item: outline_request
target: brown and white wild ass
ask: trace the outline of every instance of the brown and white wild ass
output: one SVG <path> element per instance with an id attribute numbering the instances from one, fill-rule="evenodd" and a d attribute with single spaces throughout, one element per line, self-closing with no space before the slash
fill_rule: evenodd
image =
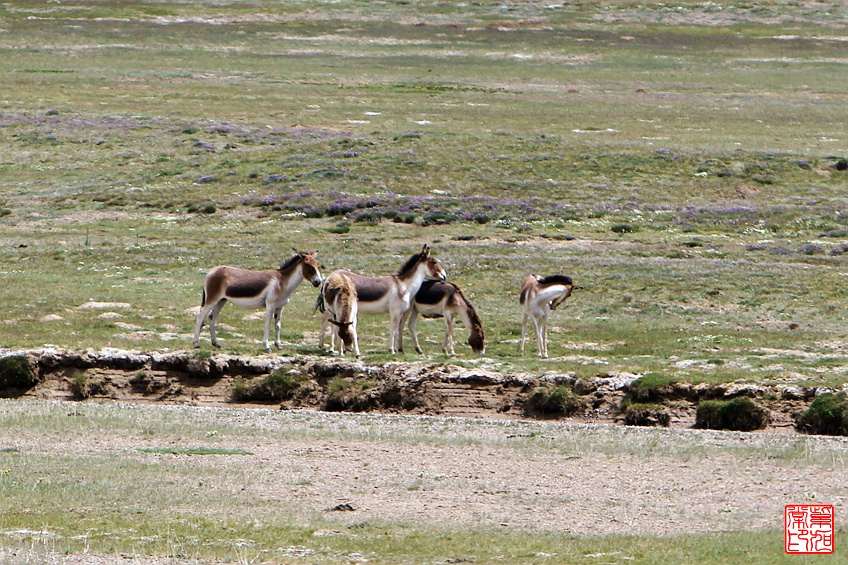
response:
<path id="1" fill-rule="evenodd" d="M 407 312 L 408 324 L 414 346 L 417 353 L 423 353 L 418 340 L 416 329 L 417 318 L 419 314 L 425 318 L 435 318 L 444 317 L 446 326 L 444 342 L 441 349 L 444 353 L 452 356 L 456 355 L 454 346 L 453 333 L 453 326 L 454 318 L 459 316 L 469 333 L 468 343 L 476 354 L 485 355 L 484 332 L 481 321 L 475 309 L 459 287 L 451 282 L 435 281 L 429 280 L 424 282 L 415 296 L 412 308 Z"/>
<path id="2" fill-rule="evenodd" d="M 216 335 L 216 324 L 219 313 L 228 300 L 243 309 L 265 309 L 265 327 L 263 345 L 266 351 L 271 350 L 268 342 L 272 315 L 275 323 L 275 346 L 280 349 L 281 310 L 289 301 L 290 296 L 303 280 L 307 280 L 317 287 L 322 281 L 315 251 L 311 253 L 295 250 L 296 255 L 287 261 L 278 270 L 266 270 L 256 271 L 227 266 L 215 266 L 206 276 L 203 292 L 201 308 L 197 316 L 194 338 L 194 347 L 199 347 L 199 337 L 204 321 L 209 318 L 211 342 L 214 347 L 219 347 Z"/>
<path id="3" fill-rule="evenodd" d="M 421 252 L 410 257 L 401 268 L 396 275 L 386 276 L 366 276 L 346 270 L 333 271 L 346 275 L 351 281 L 356 289 L 359 314 L 371 315 L 390 314 L 389 351 L 393 354 L 400 350 L 401 323 L 404 315 L 411 307 L 413 299 L 425 279 L 445 280 L 446 272 L 430 254 L 430 246 L 424 245 Z M 325 312 L 319 335 L 319 347 L 323 349 L 325 332 L 331 313 Z"/>
<path id="4" fill-rule="evenodd" d="M 322 285 L 317 308 L 324 308 L 326 313 L 330 314 L 328 321 L 334 326 L 331 339 L 331 352 L 335 353 L 337 346 L 339 356 L 344 356 L 346 349 L 353 349 L 357 358 L 361 357 L 356 329 L 358 320 L 358 299 L 356 289 L 350 278 L 342 272 L 334 271 L 327 278 Z"/>
<path id="5" fill-rule="evenodd" d="M 574 285 L 571 277 L 563 275 L 557 275 L 545 277 L 539 275 L 531 274 L 526 277 L 522 283 L 519 300 L 523 315 L 522 324 L 522 334 L 520 346 L 520 352 L 523 356 L 526 336 L 526 326 L 528 319 L 532 318 L 534 322 L 539 356 L 548 358 L 547 341 L 547 324 L 549 315 L 570 296 L 573 290 L 582 288 Z"/>

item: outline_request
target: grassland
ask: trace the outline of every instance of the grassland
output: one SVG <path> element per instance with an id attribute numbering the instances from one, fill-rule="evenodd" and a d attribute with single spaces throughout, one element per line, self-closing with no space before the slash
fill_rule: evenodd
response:
<path id="1" fill-rule="evenodd" d="M 473 360 L 467 347 L 454 362 L 540 373 L 658 372 L 693 381 L 745 381 L 840 386 L 848 379 L 848 344 L 845 329 L 848 234 L 846 98 L 846 8 L 840 2 L 674 3 L 596 2 L 387 2 L 27 1 L 10 0 L 0 7 L 0 345 L 187 349 L 204 274 L 216 263 L 262 268 L 277 266 L 297 247 L 320 251 L 325 273 L 343 267 L 371 274 L 391 273 L 425 242 L 472 299 L 487 328 L 487 358 Z M 517 283 L 529 272 L 570 274 L 583 287 L 552 320 L 550 360 L 518 357 Z M 283 334 L 288 352 L 318 355 L 313 290 L 302 287 L 284 313 Z M 225 308 L 221 337 L 227 352 L 259 352 L 262 323 Z M 362 319 L 360 337 L 366 361 L 388 360 L 386 320 Z M 440 363 L 441 324 L 419 324 L 428 358 Z M 106 310 L 80 308 L 88 302 L 126 303 L 129 308 Z"/>

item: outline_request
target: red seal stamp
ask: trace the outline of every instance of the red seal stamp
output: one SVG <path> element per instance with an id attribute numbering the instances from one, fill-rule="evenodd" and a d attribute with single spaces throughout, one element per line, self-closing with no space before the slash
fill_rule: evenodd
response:
<path id="1" fill-rule="evenodd" d="M 786 554 L 832 554 L 834 550 L 834 534 L 835 530 L 834 505 L 816 504 L 790 504 L 785 506 L 784 513 L 784 545 Z"/>

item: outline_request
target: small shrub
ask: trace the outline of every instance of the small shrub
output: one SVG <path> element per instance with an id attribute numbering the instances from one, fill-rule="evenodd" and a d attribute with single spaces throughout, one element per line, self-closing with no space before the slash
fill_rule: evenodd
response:
<path id="1" fill-rule="evenodd" d="M 610 229 L 615 233 L 623 234 L 628 233 L 633 233 L 639 231 L 639 227 L 629 224 L 615 224 Z"/>
<path id="2" fill-rule="evenodd" d="M 291 399 L 298 394 L 304 392 L 307 388 L 308 377 L 302 374 L 279 370 L 271 373 L 259 383 L 251 387 L 242 379 L 237 379 L 234 384 L 232 396 L 234 400 L 255 401 L 279 401 Z"/>
<path id="3" fill-rule="evenodd" d="M 324 409 L 330 411 L 360 411 L 368 409 L 372 403 L 371 399 L 366 392 L 375 385 L 371 380 L 355 380 L 338 377 L 332 380 L 327 384 L 325 389 L 326 395 L 324 405 Z"/>
<path id="4" fill-rule="evenodd" d="M 25 390 L 31 388 L 37 383 L 37 379 L 33 365 L 26 356 L 18 355 L 14 355 L 0 358 L 0 390 L 5 389 L 21 389 Z"/>
<path id="5" fill-rule="evenodd" d="M 806 411 L 801 415 L 796 424 L 796 428 L 802 432 L 814 434 L 839 435 L 848 435 L 848 397 L 844 391 L 836 394 L 826 393 L 819 396 L 814 400 Z"/>
<path id="6" fill-rule="evenodd" d="M 671 417 L 664 407 L 658 405 L 633 403 L 627 405 L 624 411 L 624 424 L 634 426 L 657 426 L 668 427 L 670 424 Z"/>
<path id="7" fill-rule="evenodd" d="M 770 423 L 770 414 L 768 410 L 747 397 L 740 397 L 728 401 L 710 400 L 700 402 L 696 410 L 696 418 L 695 427 L 699 428 L 740 431 L 748 431 L 765 428 Z"/>
<path id="8" fill-rule="evenodd" d="M 338 234 L 346 234 L 350 232 L 350 228 L 351 224 L 347 221 L 342 221 L 344 222 L 340 222 L 335 226 L 326 229 L 328 232 Z"/>
<path id="9" fill-rule="evenodd" d="M 568 416 L 573 414 L 584 407 L 583 401 L 569 388 L 563 385 L 559 385 L 551 389 L 543 388 L 538 388 L 532 393 L 527 401 L 526 409 L 528 412 L 546 415 L 557 415 Z"/>
<path id="10" fill-rule="evenodd" d="M 661 373 L 649 372 L 632 382 L 629 386 L 627 398 L 633 401 L 655 403 L 666 399 L 670 396 L 671 388 L 675 385 L 677 381 L 674 377 Z"/>

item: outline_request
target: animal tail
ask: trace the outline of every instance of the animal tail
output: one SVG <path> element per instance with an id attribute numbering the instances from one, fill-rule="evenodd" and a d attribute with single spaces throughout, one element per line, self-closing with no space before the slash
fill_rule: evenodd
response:
<path id="1" fill-rule="evenodd" d="M 202 293 L 201 307 L 205 307 L 206 306 L 207 296 L 206 291 L 204 286 Z"/>
<path id="2" fill-rule="evenodd" d="M 323 292 L 323 286 L 321 290 L 318 294 L 315 307 L 313 314 L 320 311 L 323 314 L 325 311 L 325 304 Z"/>

